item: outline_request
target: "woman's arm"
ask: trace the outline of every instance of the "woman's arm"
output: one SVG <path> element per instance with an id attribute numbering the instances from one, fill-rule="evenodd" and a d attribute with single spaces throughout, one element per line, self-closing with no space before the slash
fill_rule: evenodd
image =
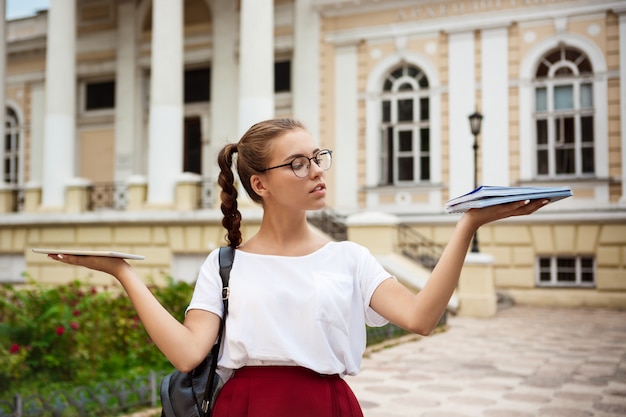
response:
<path id="1" fill-rule="evenodd" d="M 206 356 L 215 342 L 219 328 L 220 318 L 215 314 L 201 310 L 190 310 L 182 324 L 168 312 L 158 301 L 128 263 L 122 259 L 118 258 L 91 256 L 49 255 L 49 258 L 68 264 L 82 266 L 107 273 L 115 277 L 121 284 L 128 295 L 142 323 L 153 341 L 176 368 L 182 371 L 189 371 L 199 364 Z"/>
<path id="2" fill-rule="evenodd" d="M 480 226 L 507 217 L 531 214 L 547 203 L 547 200 L 539 200 L 531 202 L 526 201 L 494 206 L 481 209 L 472 209 L 465 213 L 458 222 L 451 237 L 429 279 L 424 287 L 415 295 L 397 280 L 386 280 L 382 282 L 373 294 L 370 304 L 373 309 L 385 318 L 403 328 L 419 334 L 426 335 L 430 334 L 439 321 L 457 285 L 467 252 L 474 234 Z"/>

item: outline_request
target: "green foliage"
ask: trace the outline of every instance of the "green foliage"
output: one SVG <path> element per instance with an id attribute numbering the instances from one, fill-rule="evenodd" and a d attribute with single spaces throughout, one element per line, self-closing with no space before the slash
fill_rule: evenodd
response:
<path id="1" fill-rule="evenodd" d="M 172 368 L 168 361 L 152 342 L 141 324 L 129 299 L 118 287 L 110 289 L 97 289 L 82 282 L 76 281 L 66 285 L 47 288 L 31 282 L 28 288 L 18 289 L 12 286 L 0 287 L 0 399 L 15 392 L 47 390 L 52 386 L 67 385 L 85 385 L 95 381 L 108 380 L 147 373 L 150 370 L 168 370 Z M 191 285 L 184 283 L 174 283 L 171 279 L 167 287 L 151 287 L 152 292 L 175 317 L 182 320 L 193 290 Z"/>
<path id="2" fill-rule="evenodd" d="M 149 338 L 129 299 L 120 287 L 97 289 L 84 282 L 76 281 L 66 285 L 51 287 L 44 287 L 31 281 L 26 289 L 0 285 L 0 399 L 10 399 L 15 392 L 24 395 L 35 393 L 42 395 L 58 390 L 71 390 L 75 387 L 145 375 L 151 370 L 164 374 L 173 370 L 172 366 Z M 182 321 L 194 287 L 186 283 L 169 281 L 165 287 L 149 287 L 154 295 L 173 316 Z M 379 328 L 367 328 L 369 345 L 406 333 L 392 324 Z"/>

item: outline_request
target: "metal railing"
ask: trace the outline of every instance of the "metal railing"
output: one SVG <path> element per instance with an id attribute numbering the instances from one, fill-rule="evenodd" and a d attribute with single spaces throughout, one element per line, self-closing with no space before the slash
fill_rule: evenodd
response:
<path id="1" fill-rule="evenodd" d="M 89 186 L 89 210 L 100 210 L 104 209 L 123 210 L 127 207 L 128 203 L 127 186 L 125 183 L 95 183 Z"/>
<path id="2" fill-rule="evenodd" d="M 400 224 L 398 230 L 398 242 L 399 248 L 402 254 L 431 270 L 434 268 L 438 261 L 445 246 L 436 243 L 418 232 L 408 225 L 404 224 Z"/>
<path id="3" fill-rule="evenodd" d="M 91 387 L 80 386 L 66 391 L 59 391 L 46 395 L 39 395 L 35 394 L 23 397 L 19 394 L 14 395 L 14 401 L 0 401 L 0 417 L 54 417 L 77 416 L 103 417 L 158 406 L 159 402 L 158 395 L 160 382 L 163 376 L 151 371 L 148 375 L 106 383 L 98 383 Z"/>
<path id="4" fill-rule="evenodd" d="M 216 179 L 208 177 L 203 177 L 201 184 L 201 190 L 199 206 L 201 208 L 213 208 L 216 202 L 216 186 Z"/>
<path id="5" fill-rule="evenodd" d="M 110 382 L 102 382 L 89 387 L 79 386 L 72 389 L 56 391 L 48 395 L 40 395 L 36 394 L 25 396 L 17 394 L 13 397 L 13 401 L 0 401 L 0 417 L 55 417 L 78 416 L 100 417 L 111 416 L 160 406 L 160 388 L 161 382 L 168 372 L 162 371 L 158 373 L 153 371 L 146 375 Z M 380 327 L 367 327 L 367 346 L 372 345 L 404 335 L 408 332 L 390 323 Z"/>
<path id="6" fill-rule="evenodd" d="M 323 210 L 309 213 L 307 217 L 310 223 L 337 241 L 342 241 L 347 240 L 347 227 L 345 223 L 346 217 L 328 208 Z"/>
<path id="7" fill-rule="evenodd" d="M 15 212 L 19 212 L 23 211 L 24 206 L 25 192 L 23 188 L 15 188 L 13 191 L 13 204 L 12 211 Z"/>

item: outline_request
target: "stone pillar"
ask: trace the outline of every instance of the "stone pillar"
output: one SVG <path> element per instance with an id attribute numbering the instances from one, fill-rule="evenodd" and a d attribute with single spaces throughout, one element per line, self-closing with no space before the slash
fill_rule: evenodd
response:
<path id="1" fill-rule="evenodd" d="M 141 151 L 134 148 L 137 141 L 135 125 L 141 118 L 136 103 L 138 77 L 137 68 L 137 42 L 135 25 L 136 17 L 134 0 L 119 0 L 118 5 L 118 20 L 116 70 L 115 113 L 115 158 L 114 177 L 116 182 L 126 181 L 129 176 L 136 172 L 137 167 L 133 166 L 134 154 Z"/>
<path id="2" fill-rule="evenodd" d="M 348 229 L 347 234 L 347 240 L 355 242 L 368 248 L 373 255 L 383 255 L 390 254 L 396 251 L 398 244 L 398 229 L 399 219 L 395 216 L 386 213 L 376 212 L 366 212 L 352 215 L 347 218 L 346 223 Z"/>
<path id="3" fill-rule="evenodd" d="M 474 188 L 473 179 L 474 168 L 473 155 L 473 145 L 474 139 L 471 133 L 468 116 L 476 110 L 475 44 L 473 32 L 449 33 L 448 51 L 449 85 L 448 109 L 450 121 L 455 121 L 449 123 L 449 159 L 448 166 L 450 166 L 449 181 L 449 195 L 454 196 L 463 194 Z"/>
<path id="4" fill-rule="evenodd" d="M 216 178 L 219 171 L 216 160 L 217 153 L 225 143 L 238 141 L 238 94 L 239 71 L 237 61 L 237 55 L 239 19 L 237 3 L 231 0 L 213 0 L 212 4 L 213 22 L 213 53 L 211 63 L 211 124 L 209 154 L 203 154 L 203 174 Z"/>
<path id="5" fill-rule="evenodd" d="M 143 209 L 145 207 L 147 192 L 147 181 L 145 177 L 140 175 L 133 175 L 127 179 L 127 204 L 126 211 L 134 211 Z"/>
<path id="6" fill-rule="evenodd" d="M 626 7 L 624 7 L 615 12 L 619 12 L 619 57 L 620 101 L 620 120 L 621 142 L 621 197 L 618 203 L 622 206 L 626 206 Z"/>
<path id="7" fill-rule="evenodd" d="M 10 213 L 14 211 L 15 203 L 15 189 L 3 181 L 0 181 L 0 214 L 5 214 Z"/>
<path id="8" fill-rule="evenodd" d="M 240 0 L 240 47 L 239 54 L 240 58 L 239 107 L 239 137 L 254 123 L 274 117 L 274 43 L 273 0 Z"/>
<path id="9" fill-rule="evenodd" d="M 75 16 L 76 6 L 75 0 L 51 0 L 48 13 L 48 26 L 46 60 L 46 75 L 45 94 L 46 100 L 43 157 L 43 173 L 42 180 L 43 184 L 42 205 L 47 208 L 61 209 L 65 204 L 65 187 L 75 174 L 76 157 L 75 153 L 76 75 L 76 38 L 75 34 L 76 22 Z"/>
<path id="10" fill-rule="evenodd" d="M 334 135 L 336 139 L 335 144 L 336 166 L 343 172 L 358 172 L 358 160 L 356 156 L 359 152 L 358 141 L 358 106 L 359 102 L 358 91 L 358 52 L 356 44 L 335 47 L 335 95 L 335 128 Z M 343 175 L 340 181 L 335 181 L 334 189 L 335 208 L 339 210 L 354 211 L 358 209 L 358 190 L 360 189 L 356 175 Z"/>
<path id="11" fill-rule="evenodd" d="M 320 18 L 313 5 L 313 0 L 295 0 L 294 7 L 294 41 L 292 81 L 293 112 L 295 117 L 303 122 L 314 138 L 319 142 L 320 106 L 320 76 L 319 72 Z"/>
<path id="12" fill-rule="evenodd" d="M 150 116 L 149 128 L 148 191 L 148 204 L 156 206 L 172 206 L 174 201 L 176 178 L 182 173 L 183 165 L 183 18 L 183 0 L 154 0 L 152 7 L 153 16 L 152 23 Z"/>
<path id="13" fill-rule="evenodd" d="M 89 181 L 81 178 L 73 178 L 68 183 L 66 189 L 66 204 L 65 211 L 69 213 L 81 213 L 89 210 L 90 200 L 90 188 L 93 184 Z"/>
<path id="14" fill-rule="evenodd" d="M 509 138 L 509 65 L 508 54 L 509 48 L 507 27 L 482 30 L 481 35 L 481 90 L 481 111 L 485 116 L 479 139 L 479 150 L 484 155 L 482 167 L 482 182 L 487 184 L 508 186 L 510 182 L 509 141 L 503 138 Z M 469 132 L 469 122 L 465 125 Z M 467 116 L 464 121 L 468 121 Z"/>
<path id="15" fill-rule="evenodd" d="M 0 136 L 1 140 L 0 145 L 0 182 L 4 183 L 5 179 L 4 177 L 5 173 L 4 169 L 5 157 L 5 148 L 4 143 L 6 123 L 6 106 L 5 102 L 6 98 L 6 63 L 7 57 L 6 26 L 6 0 L 0 0 L 0 16 L 2 17 L 0 20 L 0 106 Z"/>
<path id="16" fill-rule="evenodd" d="M 24 194 L 24 200 L 23 213 L 30 213 L 37 212 L 41 205 L 41 199 L 42 193 L 41 184 L 36 181 L 30 181 L 25 185 Z"/>
<path id="17" fill-rule="evenodd" d="M 176 210 L 185 211 L 195 210 L 198 209 L 201 197 L 201 191 L 202 177 L 194 173 L 186 172 L 179 176 L 176 188 Z"/>
<path id="18" fill-rule="evenodd" d="M 494 256 L 482 253 L 468 253 L 461 274 L 457 289 L 457 294 L 459 301 L 459 305 L 458 314 L 463 316 L 482 317 L 490 317 L 495 315 L 497 311 L 497 297 L 495 292 L 494 275 Z"/>

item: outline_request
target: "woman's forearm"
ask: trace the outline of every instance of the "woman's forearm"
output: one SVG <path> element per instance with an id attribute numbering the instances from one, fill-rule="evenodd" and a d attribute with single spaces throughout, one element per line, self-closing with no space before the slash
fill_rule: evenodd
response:
<path id="1" fill-rule="evenodd" d="M 426 284 L 415 297 L 420 301 L 416 304 L 419 308 L 416 314 L 424 320 L 425 333 L 429 333 L 436 326 L 445 310 L 457 286 L 470 243 L 477 228 L 471 224 L 466 217 L 462 217 L 457 224 L 453 233 L 430 277 Z"/>

